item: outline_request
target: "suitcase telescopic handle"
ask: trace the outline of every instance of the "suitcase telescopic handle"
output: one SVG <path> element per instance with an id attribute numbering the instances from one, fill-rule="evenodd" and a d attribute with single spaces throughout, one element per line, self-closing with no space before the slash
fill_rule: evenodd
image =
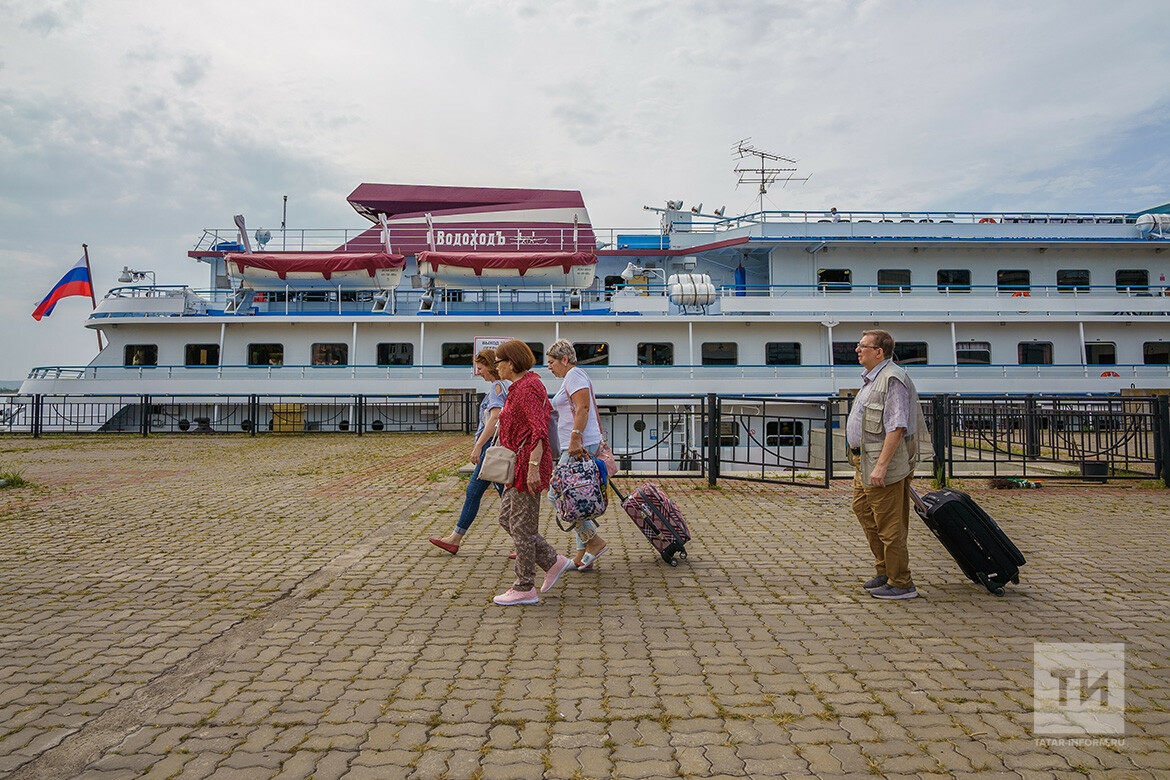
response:
<path id="1" fill-rule="evenodd" d="M 913 502 L 919 514 L 925 515 L 928 511 L 925 503 L 911 484 L 909 490 L 912 502 Z"/>

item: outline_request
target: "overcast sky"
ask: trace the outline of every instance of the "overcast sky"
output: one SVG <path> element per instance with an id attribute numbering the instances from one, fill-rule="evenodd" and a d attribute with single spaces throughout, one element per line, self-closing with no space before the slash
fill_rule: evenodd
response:
<path id="1" fill-rule="evenodd" d="M 688 0 L 388 0 L 276 1 L 0 0 L 0 380 L 22 378 L 33 365 L 85 365 L 96 353 L 96 337 L 81 325 L 91 305 L 82 298 L 66 299 L 40 324 L 30 312 L 88 245 L 99 296 L 114 285 L 123 265 L 156 271 L 159 281 L 207 286 L 205 266 L 185 258 L 205 227 L 230 227 L 232 214 L 245 213 L 250 228 L 280 226 L 282 195 L 287 195 L 290 228 L 359 227 L 365 224 L 344 199 L 361 182 L 580 189 L 597 227 L 653 227 L 655 217 L 641 208 L 671 199 L 745 211 L 756 195 L 751 185 L 737 188 L 731 147 L 744 136 L 766 150 L 794 158 L 810 181 L 769 192 L 770 206 L 789 209 L 1133 211 L 1170 201 L 1170 54 L 1166 0 L 967 0 L 770 0 L 707 2 Z"/>

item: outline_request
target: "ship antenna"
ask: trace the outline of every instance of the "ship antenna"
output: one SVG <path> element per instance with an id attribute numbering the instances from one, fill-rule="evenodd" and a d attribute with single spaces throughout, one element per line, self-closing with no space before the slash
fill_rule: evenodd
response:
<path id="1" fill-rule="evenodd" d="M 737 187 L 742 184 L 759 184 L 759 211 L 764 211 L 764 198 L 768 187 L 783 179 L 782 187 L 793 181 L 806 182 L 811 176 L 795 177 L 797 161 L 786 157 L 760 150 L 753 145 L 750 138 L 743 138 L 732 148 L 735 159 L 744 160 L 755 157 L 759 162 L 743 163 L 737 164 L 734 170 L 739 176 Z"/>

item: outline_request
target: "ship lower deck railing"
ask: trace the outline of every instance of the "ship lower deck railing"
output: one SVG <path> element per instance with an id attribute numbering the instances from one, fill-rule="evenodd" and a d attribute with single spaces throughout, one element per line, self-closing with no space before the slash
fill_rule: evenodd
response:
<path id="1" fill-rule="evenodd" d="M 288 381 L 319 380 L 367 380 L 447 382 L 471 381 L 471 366 L 406 365 L 390 366 L 364 365 L 228 365 L 210 366 L 161 365 L 139 366 L 90 366 L 36 367 L 27 378 L 36 381 L 108 381 L 161 382 L 186 381 L 211 383 L 224 380 Z M 858 375 L 858 365 L 589 365 L 584 366 L 595 380 L 622 382 L 649 381 L 748 379 L 777 381 L 852 378 Z M 1170 380 L 1170 365 L 1120 364 L 903 364 L 914 379 L 1091 379 Z"/>
<path id="2" fill-rule="evenodd" d="M 922 398 L 929 430 L 920 433 L 920 475 L 941 484 L 956 480 L 989 478 L 1007 481 L 1096 480 L 1166 481 L 1170 452 L 1170 396 L 973 396 L 934 395 Z M 644 477 L 702 476 L 713 486 L 721 479 L 748 480 L 822 487 L 853 475 L 846 457 L 845 433 L 850 397 L 711 395 L 619 395 L 599 397 L 600 421 L 622 469 Z M 467 390 L 431 395 L 169 394 L 119 395 L 48 394 L 0 396 L 0 434 L 41 436 L 59 434 L 211 435 L 439 433 L 470 437 L 477 423 L 478 395 Z"/>

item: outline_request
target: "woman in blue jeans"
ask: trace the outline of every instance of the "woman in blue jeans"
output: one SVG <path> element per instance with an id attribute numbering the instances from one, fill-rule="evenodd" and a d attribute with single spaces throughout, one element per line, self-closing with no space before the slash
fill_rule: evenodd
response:
<path id="1" fill-rule="evenodd" d="M 489 389 L 480 404 L 479 423 L 471 456 L 475 467 L 468 484 L 461 514 L 455 529 L 443 538 L 430 537 L 429 541 L 436 546 L 452 554 L 457 553 L 461 542 L 478 513 L 482 497 L 487 488 L 493 485 L 501 495 L 504 487 L 478 478 L 483 454 L 496 435 L 498 417 L 505 403 L 508 383 L 501 379 L 495 368 L 496 359 L 495 350 L 488 348 L 480 351 L 474 359 L 476 372 L 489 383 Z"/>

